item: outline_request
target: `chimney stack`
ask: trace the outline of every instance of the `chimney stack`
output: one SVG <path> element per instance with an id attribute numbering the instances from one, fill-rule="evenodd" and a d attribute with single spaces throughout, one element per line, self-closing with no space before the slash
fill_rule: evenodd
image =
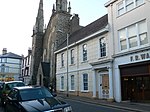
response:
<path id="1" fill-rule="evenodd" d="M 28 48 L 28 55 L 31 55 L 32 51 L 32 49 L 30 48 Z"/>
<path id="2" fill-rule="evenodd" d="M 3 48 L 2 52 L 2 56 L 3 55 L 7 53 L 7 48 Z"/>

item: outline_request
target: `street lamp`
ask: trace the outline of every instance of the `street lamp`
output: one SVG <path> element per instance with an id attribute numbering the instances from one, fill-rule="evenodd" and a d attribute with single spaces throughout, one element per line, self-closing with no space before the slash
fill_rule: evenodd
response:
<path id="1" fill-rule="evenodd" d="M 69 34 L 67 32 L 67 65 L 66 70 L 67 68 L 66 72 L 67 76 L 67 93 L 66 95 L 68 98 L 69 94 L 69 90 L 68 77 L 69 79 L 68 74 L 68 44 L 69 40 L 68 42 Z M 58 32 L 65 33 L 61 30 L 58 30 Z"/>

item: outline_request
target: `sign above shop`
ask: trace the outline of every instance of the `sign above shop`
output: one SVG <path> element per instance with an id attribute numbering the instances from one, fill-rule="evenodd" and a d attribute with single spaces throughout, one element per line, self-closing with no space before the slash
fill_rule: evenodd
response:
<path id="1" fill-rule="evenodd" d="M 150 59 L 150 53 L 141 53 L 143 54 L 133 55 L 135 56 L 130 56 L 130 60 L 131 62 L 143 60 Z"/>

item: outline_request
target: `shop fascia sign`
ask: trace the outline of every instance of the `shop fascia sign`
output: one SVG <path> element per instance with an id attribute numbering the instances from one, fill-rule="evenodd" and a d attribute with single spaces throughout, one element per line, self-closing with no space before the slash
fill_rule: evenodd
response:
<path id="1" fill-rule="evenodd" d="M 150 59 L 150 53 L 140 53 L 142 54 L 138 54 L 136 55 L 130 56 L 130 60 L 131 62 L 143 60 Z"/>

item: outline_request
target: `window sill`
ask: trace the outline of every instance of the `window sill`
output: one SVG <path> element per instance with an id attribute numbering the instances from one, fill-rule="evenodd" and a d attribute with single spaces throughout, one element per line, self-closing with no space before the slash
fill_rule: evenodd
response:
<path id="1" fill-rule="evenodd" d="M 59 68 L 61 69 L 66 68 L 64 67 L 66 66 L 62 66 L 62 67 Z"/>
<path id="2" fill-rule="evenodd" d="M 66 90 L 62 90 L 61 88 L 60 92 L 64 92 Z"/>
<path id="3" fill-rule="evenodd" d="M 88 63 L 88 60 L 84 61 L 80 62 L 82 63 Z"/>
<path id="4" fill-rule="evenodd" d="M 75 92 L 75 90 L 69 90 L 69 92 Z"/>
<path id="5" fill-rule="evenodd" d="M 82 93 L 88 93 L 90 91 L 88 90 L 81 90 Z"/>
<path id="6" fill-rule="evenodd" d="M 104 57 L 99 57 L 98 60 L 101 60 L 108 57 L 106 56 L 102 56 Z"/>
<path id="7" fill-rule="evenodd" d="M 75 64 L 70 64 L 70 66 L 75 66 Z"/>

